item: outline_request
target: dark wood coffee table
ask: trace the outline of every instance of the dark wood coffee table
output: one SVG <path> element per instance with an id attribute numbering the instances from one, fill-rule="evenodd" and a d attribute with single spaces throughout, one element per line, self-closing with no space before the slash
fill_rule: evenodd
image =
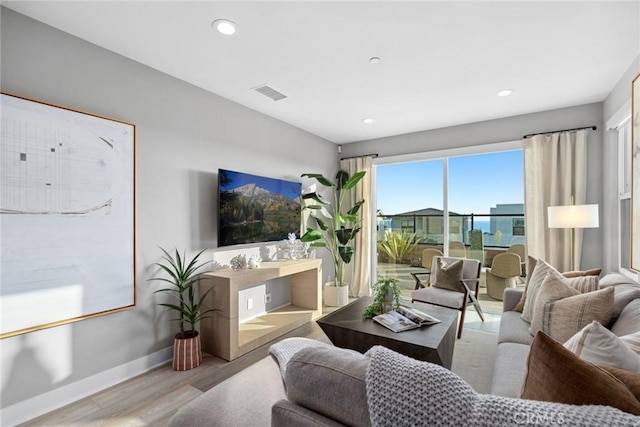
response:
<path id="1" fill-rule="evenodd" d="M 316 321 L 333 344 L 339 347 L 352 349 L 363 353 L 376 345 L 381 345 L 405 355 L 416 359 L 438 364 L 451 370 L 457 320 L 459 311 L 423 303 L 406 303 L 405 305 L 418 309 L 441 320 L 441 323 L 396 333 L 372 320 L 363 320 L 362 315 L 365 309 L 372 301 L 372 297 L 362 297 Z"/>

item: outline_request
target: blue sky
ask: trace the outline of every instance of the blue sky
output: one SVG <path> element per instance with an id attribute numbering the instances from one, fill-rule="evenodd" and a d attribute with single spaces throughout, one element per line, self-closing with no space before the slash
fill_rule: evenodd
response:
<path id="1" fill-rule="evenodd" d="M 490 208 L 498 204 L 524 203 L 523 150 L 502 152 L 449 158 L 449 210 L 465 214 L 471 213 L 486 214 L 490 213 Z M 443 160 L 431 160 L 429 161 L 377 166 L 377 207 L 385 214 L 395 214 L 425 208 L 435 208 L 442 209 L 443 199 Z"/>

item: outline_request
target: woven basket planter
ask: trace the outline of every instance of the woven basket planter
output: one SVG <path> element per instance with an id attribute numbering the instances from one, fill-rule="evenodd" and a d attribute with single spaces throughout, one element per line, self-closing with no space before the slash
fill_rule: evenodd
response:
<path id="1" fill-rule="evenodd" d="M 183 371 L 195 368 L 201 364 L 202 360 L 201 344 L 200 337 L 197 331 L 194 331 L 193 337 L 181 338 L 179 332 L 174 338 L 173 362 L 172 366 L 174 370 Z"/>

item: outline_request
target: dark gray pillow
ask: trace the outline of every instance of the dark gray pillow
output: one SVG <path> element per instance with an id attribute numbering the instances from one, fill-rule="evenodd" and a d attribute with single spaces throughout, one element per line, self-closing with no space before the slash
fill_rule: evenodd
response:
<path id="1" fill-rule="evenodd" d="M 285 376 L 286 392 L 289 401 L 346 425 L 357 426 L 370 426 L 370 421 L 367 400 L 365 378 L 369 358 L 363 355 L 335 347 L 331 348 L 316 347 L 300 350 L 289 360 Z"/>
<path id="2" fill-rule="evenodd" d="M 459 292 L 466 292 L 462 281 L 463 275 L 463 260 L 460 259 L 448 265 L 442 258 L 439 258 L 436 267 L 436 278 L 433 287 L 447 289 Z"/>

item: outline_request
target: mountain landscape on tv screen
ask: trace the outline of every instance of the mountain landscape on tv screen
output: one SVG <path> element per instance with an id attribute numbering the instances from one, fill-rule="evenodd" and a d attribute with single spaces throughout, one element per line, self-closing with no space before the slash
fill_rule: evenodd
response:
<path id="1" fill-rule="evenodd" d="M 301 207 L 300 198 L 300 184 L 291 182 L 259 177 L 243 174 L 238 174 L 241 182 L 247 180 L 247 176 L 254 178 L 256 182 L 251 182 L 232 188 L 235 183 L 236 173 L 221 173 L 220 182 L 220 207 L 219 211 L 220 225 L 219 245 L 223 246 L 236 244 L 262 242 L 286 239 L 289 232 L 299 235 L 300 229 Z M 277 190 L 270 190 L 264 187 L 272 188 Z"/>

